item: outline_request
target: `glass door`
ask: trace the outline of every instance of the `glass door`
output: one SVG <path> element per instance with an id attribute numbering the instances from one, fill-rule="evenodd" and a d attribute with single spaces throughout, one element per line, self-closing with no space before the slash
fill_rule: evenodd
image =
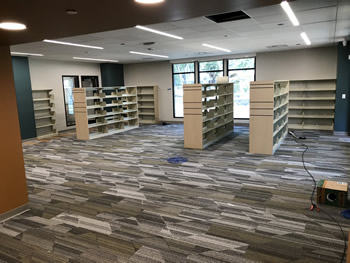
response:
<path id="1" fill-rule="evenodd" d="M 65 104 L 66 124 L 67 126 L 71 126 L 75 125 L 74 106 L 73 92 L 73 88 L 79 88 L 79 77 L 77 76 L 62 76 L 63 82 L 64 100 Z"/>

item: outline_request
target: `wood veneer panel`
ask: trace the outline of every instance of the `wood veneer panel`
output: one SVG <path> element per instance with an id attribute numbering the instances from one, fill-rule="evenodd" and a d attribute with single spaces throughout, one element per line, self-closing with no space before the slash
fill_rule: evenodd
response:
<path id="1" fill-rule="evenodd" d="M 1 169 L 0 176 L 0 215 L 24 205 L 28 202 L 28 198 L 23 157 L 22 146 L 17 108 L 16 96 L 13 75 L 11 60 L 10 50 L 8 46 L 0 46 L 0 67 L 1 91 L 3 99 L 0 104 L 0 110 L 2 113 L 0 119 L 2 126 L 0 130 L 1 145 L 0 150 Z"/>

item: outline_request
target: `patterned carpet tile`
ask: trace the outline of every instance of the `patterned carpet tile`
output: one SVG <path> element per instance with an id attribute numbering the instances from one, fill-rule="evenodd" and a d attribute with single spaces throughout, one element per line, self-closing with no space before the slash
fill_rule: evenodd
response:
<path id="1" fill-rule="evenodd" d="M 149 125 L 129 132 L 89 141 L 76 141 L 73 132 L 67 132 L 48 140 L 34 140 L 23 144 L 30 205 L 29 211 L 0 224 L 0 262 L 67 262 L 72 263 L 107 262 L 192 262 L 244 262 L 248 263 L 263 262 L 339 262 L 344 246 L 341 233 L 335 225 L 321 213 L 310 211 L 309 200 L 313 182 L 305 171 L 301 162 L 301 153 L 305 149 L 288 137 L 273 156 L 252 155 L 248 153 L 249 129 L 245 127 L 235 127 L 235 133 L 204 150 L 183 149 L 183 125 Z M 350 177 L 350 140 L 345 137 L 337 137 L 324 132 L 302 132 L 310 149 L 305 156 L 307 166 L 317 180 L 326 179 L 348 182 Z M 338 215 L 342 208 L 325 207 L 342 225 L 347 234 L 350 222 Z M 177 164 L 167 163 L 168 157 L 188 157 L 188 162 Z"/>

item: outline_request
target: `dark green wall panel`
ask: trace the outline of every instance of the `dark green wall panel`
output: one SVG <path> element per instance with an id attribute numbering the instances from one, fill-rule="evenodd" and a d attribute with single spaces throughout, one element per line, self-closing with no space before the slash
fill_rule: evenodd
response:
<path id="1" fill-rule="evenodd" d="M 18 113 L 19 117 L 20 125 L 21 136 L 22 140 L 27 139 L 34 138 L 37 136 L 36 133 L 35 121 L 33 104 L 31 84 L 28 57 L 12 57 L 12 61 L 16 93 Z"/>
<path id="2" fill-rule="evenodd" d="M 349 132 L 350 122 L 350 105 L 349 101 L 350 91 L 350 62 L 349 58 L 350 52 L 350 43 L 345 47 L 343 47 L 342 43 L 338 43 L 338 53 L 337 72 L 336 97 L 335 120 L 335 125 L 334 130 L 338 132 Z M 346 94 L 346 99 L 342 99 L 342 94 Z"/>
<path id="3" fill-rule="evenodd" d="M 123 86 L 124 84 L 124 78 L 123 65 L 121 64 L 101 63 L 103 64 L 100 64 L 102 86 L 104 87 L 113 86 Z"/>

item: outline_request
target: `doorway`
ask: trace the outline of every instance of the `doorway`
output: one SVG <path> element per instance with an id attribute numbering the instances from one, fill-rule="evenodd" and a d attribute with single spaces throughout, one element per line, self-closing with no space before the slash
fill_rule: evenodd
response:
<path id="1" fill-rule="evenodd" d="M 73 89 L 75 88 L 79 88 L 79 76 L 62 76 L 63 85 L 64 97 L 65 109 L 66 123 L 67 127 L 75 125 L 74 104 L 73 93 Z"/>

